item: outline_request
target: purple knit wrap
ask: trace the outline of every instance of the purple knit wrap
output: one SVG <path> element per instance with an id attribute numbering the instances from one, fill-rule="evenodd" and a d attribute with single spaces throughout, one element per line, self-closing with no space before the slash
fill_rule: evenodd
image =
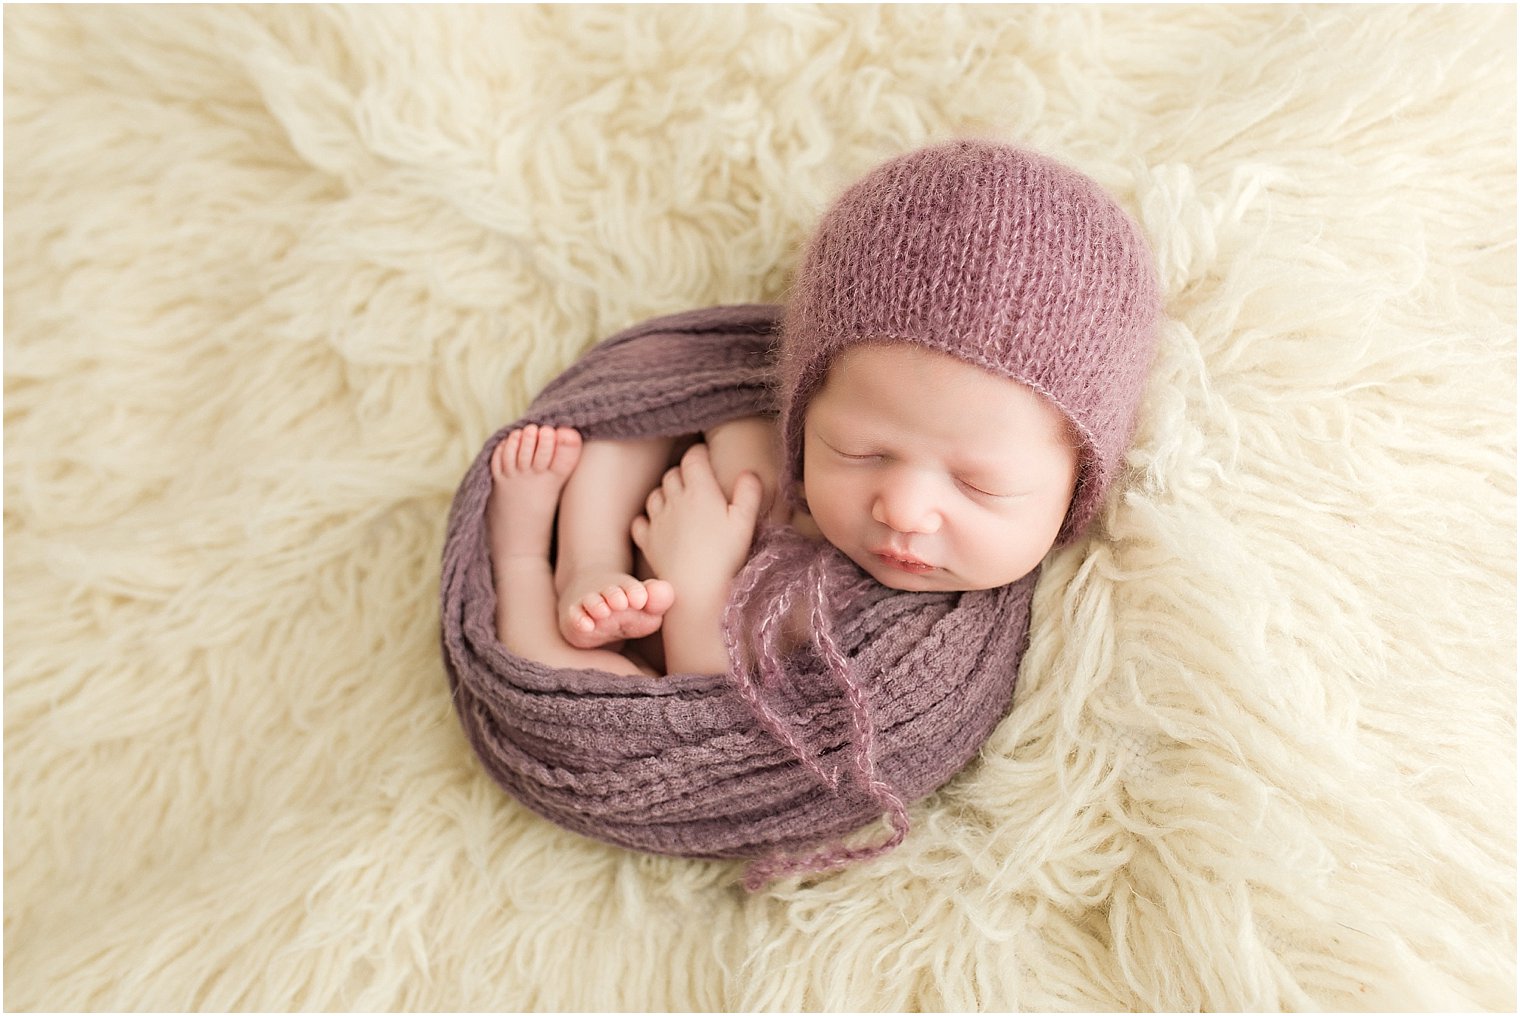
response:
<path id="1" fill-rule="evenodd" d="M 451 507 L 443 558 L 441 597 L 443 654 L 464 732 L 492 777 L 528 808 L 573 831 L 632 849 L 695 857 L 777 857 L 835 839 L 889 815 L 898 841 L 905 827 L 901 806 L 930 794 L 968 763 L 1007 711 L 1026 636 L 1035 574 L 1000 589 L 958 593 L 906 593 L 879 586 L 833 548 L 804 541 L 789 529 L 768 530 L 735 587 L 761 606 L 811 583 L 816 603 L 830 613 L 828 646 L 800 648 L 775 672 L 752 672 L 753 646 L 765 618 L 730 608 L 726 635 L 742 651 L 734 674 L 644 677 L 550 667 L 512 654 L 498 641 L 485 515 L 492 448 L 511 430 L 529 423 L 577 427 L 588 440 L 685 435 L 737 417 L 777 412 L 774 367 L 780 309 L 769 304 L 709 308 L 655 319 L 620 333 L 593 348 L 548 386 L 519 420 L 491 435 L 465 476 Z M 855 704 L 835 677 L 845 665 L 859 691 Z M 772 862 L 769 873 L 806 866 Z M 839 652 L 832 670 L 823 654 Z"/>

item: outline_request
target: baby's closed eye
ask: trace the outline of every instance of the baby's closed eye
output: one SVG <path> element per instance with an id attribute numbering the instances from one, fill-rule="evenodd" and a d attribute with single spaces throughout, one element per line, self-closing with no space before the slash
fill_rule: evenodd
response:
<path id="1" fill-rule="evenodd" d="M 999 493 L 992 489 L 987 489 L 989 485 L 985 485 L 958 478 L 957 483 L 976 496 L 997 500 L 1007 500 L 1019 495 L 1012 493 Z"/>

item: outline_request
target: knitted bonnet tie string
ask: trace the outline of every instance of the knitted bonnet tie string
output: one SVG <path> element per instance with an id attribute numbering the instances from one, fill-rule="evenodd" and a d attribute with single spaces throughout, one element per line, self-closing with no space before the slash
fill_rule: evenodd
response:
<path id="1" fill-rule="evenodd" d="M 817 755 L 767 703 L 752 676 L 752 664 L 746 659 L 738 633 L 743 629 L 743 616 L 755 593 L 762 576 L 779 565 L 796 552 L 774 529 L 760 539 L 760 549 L 741 573 L 723 614 L 723 635 L 730 664 L 730 674 L 741 697 L 765 730 L 789 749 L 802 764 L 830 789 L 837 789 L 839 773 L 825 771 Z M 785 585 L 774 595 L 767 610 L 754 626 L 758 650 L 753 666 L 760 670 L 761 685 L 776 689 L 784 679 L 780 654 L 775 645 L 781 636 L 781 623 L 795 599 L 800 587 L 794 582 Z"/>
<path id="2" fill-rule="evenodd" d="M 772 599 L 771 608 L 756 628 L 758 665 L 765 685 L 774 687 L 782 672 L 776 614 L 785 611 L 799 594 L 806 595 L 814 647 L 849 707 L 851 721 L 849 762 L 862 790 L 882 807 L 892 832 L 876 844 L 850 848 L 837 841 L 797 857 L 777 852 L 748 866 L 744 880 L 745 889 L 754 892 L 785 875 L 832 870 L 888 853 L 901 843 L 911 827 L 902 793 L 878 775 L 875 724 L 868 694 L 835 641 L 832 618 L 849 589 L 841 589 L 830 573 L 830 552 L 818 547 L 806 569 L 780 570 L 793 576 Z M 840 771 L 826 772 L 818 760 L 818 753 L 769 707 L 755 688 L 744 660 L 733 653 L 738 647 L 730 641 L 731 671 L 760 723 L 831 789 L 838 790 Z M 787 537 L 773 532 L 770 549 L 756 556 L 756 564 L 725 610 L 726 632 L 735 631 L 739 613 L 752 593 L 761 568 L 788 554 L 775 546 L 787 543 Z M 807 551 L 793 542 L 792 553 Z"/>

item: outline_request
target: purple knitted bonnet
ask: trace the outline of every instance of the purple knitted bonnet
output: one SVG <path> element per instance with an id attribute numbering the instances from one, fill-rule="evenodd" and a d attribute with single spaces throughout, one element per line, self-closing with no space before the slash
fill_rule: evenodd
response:
<path id="1" fill-rule="evenodd" d="M 1048 158 L 1005 144 L 981 140 L 958 140 L 921 149 L 884 163 L 848 189 L 825 214 L 805 252 L 787 304 L 779 372 L 782 431 L 790 497 L 800 506 L 804 414 L 837 355 L 850 345 L 871 341 L 908 342 L 943 352 L 1041 392 L 1062 410 L 1079 442 L 1078 485 L 1057 543 L 1078 537 L 1098 510 L 1132 435 L 1154 347 L 1160 296 L 1151 254 L 1138 226 L 1094 181 Z"/>

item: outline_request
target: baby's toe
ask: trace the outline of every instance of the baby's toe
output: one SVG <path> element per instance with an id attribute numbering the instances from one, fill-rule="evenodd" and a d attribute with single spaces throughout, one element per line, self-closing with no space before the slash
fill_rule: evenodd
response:
<path id="1" fill-rule="evenodd" d="M 493 477 L 497 479 L 503 479 L 514 471 L 518 445 L 521 439 L 521 430 L 514 430 L 499 441 L 493 450 L 490 462 Z"/>
<path id="2" fill-rule="evenodd" d="M 648 592 L 643 582 L 630 577 L 621 587 L 629 608 L 636 610 L 644 610 L 648 599 Z"/>
<path id="3" fill-rule="evenodd" d="M 549 467 L 551 471 L 561 475 L 567 475 L 573 471 L 578 461 L 583 442 L 580 433 L 573 428 L 561 427 L 555 429 L 556 441 L 552 460 Z"/>
<path id="4" fill-rule="evenodd" d="M 533 458 L 538 444 L 538 426 L 530 424 L 513 434 L 519 438 L 514 450 L 514 463 L 517 471 L 526 472 L 532 469 Z"/>
<path id="5" fill-rule="evenodd" d="M 646 600 L 643 609 L 647 612 L 657 614 L 663 614 L 673 605 L 675 598 L 674 588 L 668 581 L 657 579 L 650 579 L 643 582 L 646 592 Z"/>
<path id="6" fill-rule="evenodd" d="M 553 458 L 557 445 L 555 428 L 545 426 L 538 429 L 536 442 L 532 452 L 531 467 L 535 472 L 542 472 L 547 471 Z"/>

